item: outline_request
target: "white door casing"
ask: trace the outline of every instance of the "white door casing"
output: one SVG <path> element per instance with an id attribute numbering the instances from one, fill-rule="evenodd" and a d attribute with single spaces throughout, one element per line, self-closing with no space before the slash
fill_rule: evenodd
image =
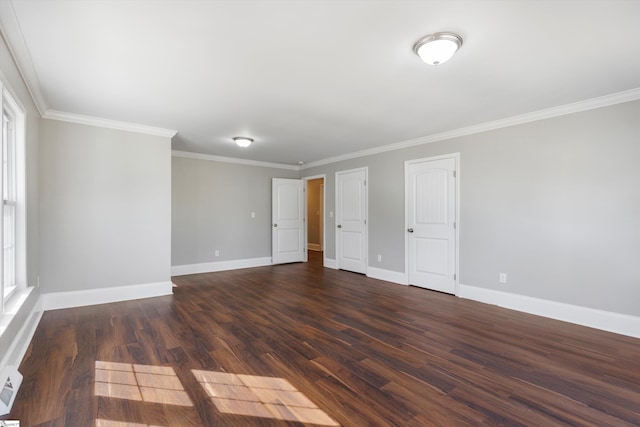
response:
<path id="1" fill-rule="evenodd" d="M 457 184 L 458 154 L 405 162 L 406 214 L 406 238 L 408 283 L 433 290 L 454 294 L 456 291 L 458 247 L 457 227 L 458 215 L 458 188 Z"/>
<path id="2" fill-rule="evenodd" d="M 320 196 L 320 217 L 319 221 L 320 225 L 320 236 L 321 250 L 323 250 L 323 265 L 327 264 L 326 263 L 326 252 L 323 247 L 325 239 L 325 234 L 326 230 L 325 225 L 326 219 L 324 210 L 325 202 L 325 191 L 324 182 L 326 182 L 326 174 L 320 174 L 322 175 L 317 175 L 305 177 L 303 178 L 305 189 L 309 180 L 322 179 L 323 184 L 321 185 Z M 309 195 L 306 191 L 304 200 L 305 202 L 304 211 L 307 212 L 308 210 L 308 199 Z M 304 229 L 305 233 L 305 242 L 308 241 L 307 230 L 306 225 Z M 305 257 L 304 261 L 307 262 L 307 251 L 305 251 Z"/>
<path id="3" fill-rule="evenodd" d="M 320 251 L 324 251 L 324 196 L 325 192 L 324 187 L 324 178 L 323 183 L 320 187 L 319 202 L 319 210 L 320 214 L 319 223 L 319 237 Z"/>
<path id="4" fill-rule="evenodd" d="M 367 175 L 367 168 L 336 172 L 336 254 L 337 268 L 354 272 L 366 274 L 367 268 L 368 237 L 367 232 L 367 189 L 366 185 Z"/>
<path id="5" fill-rule="evenodd" d="M 272 183 L 272 264 L 299 262 L 305 261 L 306 247 L 305 222 L 304 211 L 305 207 L 304 198 L 304 184 L 303 180 L 273 178 Z"/>

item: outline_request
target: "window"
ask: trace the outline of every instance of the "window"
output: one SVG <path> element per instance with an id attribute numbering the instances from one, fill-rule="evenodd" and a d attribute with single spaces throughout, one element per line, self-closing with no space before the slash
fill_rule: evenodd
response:
<path id="1" fill-rule="evenodd" d="M 24 240 L 20 238 L 24 235 L 24 205 L 24 197 L 20 197 L 24 192 L 24 169 L 19 162 L 24 159 L 24 115 L 7 90 L 2 87 L 2 157 L 0 178 L 2 190 L 2 197 L 0 231 L 0 238 L 3 250 L 0 259 L 0 315 L 6 312 L 6 303 L 24 281 L 23 267 L 25 254 L 18 253 L 19 249 L 24 251 Z"/>

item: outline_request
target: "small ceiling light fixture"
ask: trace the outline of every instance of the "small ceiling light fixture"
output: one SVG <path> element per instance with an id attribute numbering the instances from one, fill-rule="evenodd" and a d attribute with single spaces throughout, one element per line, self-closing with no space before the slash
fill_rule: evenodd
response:
<path id="1" fill-rule="evenodd" d="M 454 54 L 463 44 L 463 40 L 459 35 L 448 32 L 438 32 L 421 38 L 414 44 L 413 49 L 416 54 L 426 63 L 436 66 L 445 62 L 451 58 Z"/>
<path id="2" fill-rule="evenodd" d="M 245 148 L 251 145 L 251 144 L 254 140 L 252 138 L 246 137 L 233 137 L 234 142 L 240 147 Z"/>

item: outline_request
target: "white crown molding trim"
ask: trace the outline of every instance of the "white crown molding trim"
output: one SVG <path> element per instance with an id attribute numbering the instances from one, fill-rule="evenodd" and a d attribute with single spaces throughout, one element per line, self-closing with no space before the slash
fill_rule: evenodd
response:
<path id="1" fill-rule="evenodd" d="M 99 118 L 95 117 L 57 111 L 55 110 L 47 110 L 42 118 L 68 122 L 99 127 L 121 130 L 169 138 L 171 138 L 176 135 L 177 131 L 168 129 L 154 127 L 132 123 Z"/>
<path id="2" fill-rule="evenodd" d="M 457 296 L 463 298 L 500 306 L 506 308 L 598 329 L 633 337 L 640 338 L 640 317 L 633 316 L 547 300 L 521 295 L 460 284 Z"/>
<path id="3" fill-rule="evenodd" d="M 0 1 L 0 33 L 27 88 L 40 114 L 44 118 L 82 124 L 141 133 L 170 138 L 176 135 L 177 131 L 173 130 L 142 125 L 58 111 L 49 109 L 40 89 L 39 79 L 27 46 L 14 9 L 12 1 Z"/>
<path id="4" fill-rule="evenodd" d="M 302 170 L 347 160 L 464 136 L 579 112 L 636 100 L 640 99 L 640 87 L 615 93 L 507 118 L 422 137 L 324 159 L 297 166 L 206 155 L 192 158 L 293 170 Z M 148 134 L 172 138 L 178 131 L 141 125 L 67 113 L 49 109 L 40 89 L 39 80 L 14 9 L 12 0 L 0 2 L 0 34 L 5 41 L 14 61 L 41 116 L 45 118 Z M 197 153 L 188 153 L 195 156 Z"/>
<path id="5" fill-rule="evenodd" d="M 302 170 L 334 163 L 341 161 L 377 154 L 445 140 L 513 126 L 599 108 L 637 100 L 640 99 L 640 88 L 633 89 L 573 103 L 498 120 L 422 137 L 346 154 L 308 163 L 299 168 Z"/>
<path id="6" fill-rule="evenodd" d="M 367 269 L 367 277 L 403 285 L 408 285 L 408 279 L 406 274 L 402 272 L 398 272 L 384 269 L 377 268 L 369 266 Z"/>
<path id="7" fill-rule="evenodd" d="M 179 276 L 183 275 L 207 273 L 214 272 L 231 270 L 272 265 L 272 257 L 260 257 L 262 258 L 242 259 L 225 261 L 202 263 L 185 265 L 171 266 L 171 272 L 172 276 Z"/>
<path id="8" fill-rule="evenodd" d="M 40 90 L 39 79 L 35 70 L 31 56 L 25 42 L 23 34 L 15 13 L 12 1 L 0 1 L 0 33 L 25 84 L 41 116 L 49 109 Z"/>
<path id="9" fill-rule="evenodd" d="M 220 162 L 254 166 L 273 168 L 291 170 L 300 170 L 300 166 L 286 164 L 274 163 L 229 157 L 225 157 L 213 155 L 190 152 L 174 150 L 172 152 L 172 156 L 177 157 L 201 160 Z"/>
<path id="10" fill-rule="evenodd" d="M 43 310 L 52 310 L 93 305 L 132 300 L 162 296 L 171 295 L 173 286 L 172 282 L 166 281 L 108 288 L 102 288 L 73 291 L 46 293 L 41 295 L 42 305 Z"/>

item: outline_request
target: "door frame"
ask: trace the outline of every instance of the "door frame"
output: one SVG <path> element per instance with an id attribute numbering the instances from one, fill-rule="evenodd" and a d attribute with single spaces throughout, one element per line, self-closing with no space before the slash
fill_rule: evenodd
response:
<path id="1" fill-rule="evenodd" d="M 335 171 L 335 208 L 336 212 L 335 219 L 337 225 L 338 213 L 338 202 L 339 198 L 338 183 L 338 176 L 342 174 L 364 171 L 365 175 L 365 207 L 364 205 L 365 213 L 364 242 L 364 247 L 365 269 L 364 273 L 365 277 L 368 273 L 369 253 L 369 222 L 368 218 L 369 206 L 368 166 L 367 166 L 357 168 L 339 171 Z M 335 246 L 336 268 L 340 269 L 339 261 L 341 252 L 339 246 L 339 242 L 338 235 L 339 231 L 336 224 L 335 233 Z"/>
<path id="2" fill-rule="evenodd" d="M 460 223 L 460 152 L 429 157 L 425 158 L 408 160 L 404 162 L 404 177 L 405 203 L 404 207 L 405 211 L 405 225 L 404 229 L 405 241 L 405 284 L 409 285 L 409 236 L 407 230 L 409 227 L 409 184 L 408 186 L 409 175 L 408 170 L 410 165 L 426 162 L 454 158 L 455 162 L 456 179 L 455 180 L 456 199 L 455 220 L 456 224 L 455 231 L 455 277 L 454 281 L 455 289 L 454 295 L 459 295 L 459 282 L 460 278 L 459 271 L 459 259 L 460 247 L 459 240 L 461 224 Z"/>
<path id="3" fill-rule="evenodd" d="M 323 246 L 323 266 L 325 265 L 326 257 L 326 248 L 324 247 L 326 228 L 326 190 L 326 174 L 322 174 L 318 175 L 315 175 L 302 178 L 304 185 L 304 214 L 305 222 L 304 233 L 305 247 L 304 262 L 308 262 L 308 195 L 307 188 L 309 180 L 319 179 L 323 179 L 323 186 L 321 187 L 323 204 L 322 215 L 322 234 L 321 238 Z"/>

